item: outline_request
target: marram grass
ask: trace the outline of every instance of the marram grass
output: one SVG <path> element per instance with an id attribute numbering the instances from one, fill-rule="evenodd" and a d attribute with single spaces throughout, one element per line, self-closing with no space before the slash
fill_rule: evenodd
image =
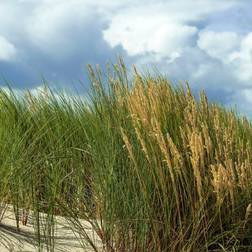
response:
<path id="1" fill-rule="evenodd" d="M 79 219 L 89 220 L 102 242 L 104 251 L 132 252 L 153 251 L 159 252 L 172 251 L 194 252 L 201 251 L 252 251 L 252 125 L 248 119 L 239 117 L 235 112 L 207 101 L 206 95 L 202 92 L 199 100 L 193 96 L 188 85 L 175 87 L 163 76 L 144 76 L 135 71 L 134 76 L 128 78 L 124 63 L 119 63 L 107 72 L 106 76 L 102 75 L 99 69 L 89 68 L 91 84 L 93 88 L 87 101 L 62 95 L 56 96 L 48 89 L 36 97 L 28 92 L 23 97 L 17 97 L 12 93 L 0 92 L 0 201 L 4 204 L 12 204 L 17 217 L 17 229 L 20 222 L 19 209 L 33 210 L 38 244 L 46 242 L 48 251 L 54 251 L 54 215 L 63 215 L 68 219 L 72 229 L 80 234 L 80 243 L 90 243 L 94 251 L 99 250 L 82 227 Z M 47 214 L 46 219 L 41 217 L 42 212 Z"/>

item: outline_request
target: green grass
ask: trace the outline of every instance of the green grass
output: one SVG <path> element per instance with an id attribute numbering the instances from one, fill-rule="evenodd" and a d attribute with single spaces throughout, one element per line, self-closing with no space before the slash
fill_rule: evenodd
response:
<path id="1" fill-rule="evenodd" d="M 207 101 L 206 95 L 202 92 L 199 99 L 194 98 L 189 87 L 174 86 L 163 76 L 140 75 L 135 68 L 134 76 L 128 78 L 123 62 L 113 66 L 106 74 L 101 74 L 100 70 L 89 67 L 89 73 L 92 89 L 87 100 L 68 97 L 62 94 L 56 96 L 48 89 L 36 97 L 29 93 L 19 98 L 12 93 L 0 91 L 0 202 L 12 204 L 16 213 L 22 208 L 33 210 L 36 221 L 35 227 L 39 245 L 42 241 L 42 234 L 46 234 L 48 250 L 54 251 L 54 215 L 65 215 L 74 230 L 80 232 L 82 243 L 91 242 L 80 223 L 79 218 L 88 220 L 102 241 L 105 251 L 185 251 L 252 251 L 252 222 L 248 207 L 252 202 L 252 125 L 248 119 L 239 117 L 236 112 Z M 40 212 L 47 213 L 47 218 L 42 220 Z M 19 224 L 17 213 L 17 229 Z M 96 245 L 92 244 L 95 252 Z"/>

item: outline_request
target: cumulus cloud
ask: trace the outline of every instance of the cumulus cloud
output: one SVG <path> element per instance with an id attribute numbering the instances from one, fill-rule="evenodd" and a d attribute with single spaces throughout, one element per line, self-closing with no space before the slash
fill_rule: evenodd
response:
<path id="1" fill-rule="evenodd" d="M 169 57 L 171 61 L 180 56 L 185 48 L 193 46 L 198 29 L 195 25 L 189 25 L 188 23 L 201 20 L 205 15 L 209 15 L 214 11 L 228 8 L 234 4 L 231 0 L 229 3 L 213 1 L 184 1 L 180 0 L 175 2 L 170 1 L 165 2 L 161 1 L 150 1 L 146 4 L 141 3 L 125 10 L 111 17 L 111 21 L 109 27 L 103 32 L 105 40 L 113 47 L 120 45 L 125 49 L 130 56 L 149 53 L 155 54 L 157 59 Z"/>
<path id="2" fill-rule="evenodd" d="M 247 1 L 179 1 L 159 1 L 158 2 L 151 1 L 143 5 L 136 5 L 116 14 L 111 17 L 110 25 L 103 32 L 104 38 L 109 44 L 113 48 L 120 46 L 131 56 L 135 56 L 135 63 L 140 66 L 153 64 L 157 66 L 159 70 L 175 81 L 183 81 L 188 80 L 193 88 L 197 90 L 204 88 L 212 100 L 216 100 L 227 105 L 234 104 L 239 101 L 238 105 L 244 112 L 244 108 L 249 106 L 251 97 L 243 94 L 248 93 L 247 88 L 252 86 L 252 38 L 251 34 L 252 28 L 248 9 L 251 9 Z M 241 97 L 241 92 L 245 98 L 239 99 L 236 97 Z M 239 28 L 239 22 L 242 22 L 243 26 Z M 241 15 L 236 14 L 238 10 Z M 225 23 L 226 18 L 229 22 Z"/>
<path id="3" fill-rule="evenodd" d="M 240 49 L 237 51 L 233 52 L 230 56 L 232 59 L 233 63 L 235 67 L 235 72 L 239 79 L 244 82 L 248 82 L 248 84 L 252 86 L 252 31 L 245 36 L 243 38 L 241 42 Z"/>
<path id="4" fill-rule="evenodd" d="M 7 41 L 12 41 L 18 50 L 18 62 L 12 62 L 12 63 L 0 61 L 0 74 L 4 76 L 16 88 L 33 87 L 42 82 L 41 77 L 42 75 L 48 80 L 55 85 L 62 86 L 72 86 L 81 79 L 83 80 L 87 63 L 99 63 L 104 65 L 106 61 L 114 59 L 117 54 L 125 54 L 120 48 L 115 49 L 111 49 L 107 43 L 103 39 L 102 31 L 108 23 L 107 16 L 108 10 L 112 11 L 116 8 L 118 8 L 118 4 L 110 4 L 110 1 L 103 1 L 103 4 L 95 6 L 95 2 L 83 0 L 68 1 L 64 0 L 57 0 L 53 1 L 43 0 L 39 1 L 29 0 L 12 0 L 10 1 L 0 2 L 0 14 L 1 18 L 0 27 L 0 36 L 6 38 Z M 11 45 L 5 43 L 4 53 L 1 58 L 13 58 L 15 51 Z"/>
<path id="5" fill-rule="evenodd" d="M 13 88 L 21 89 L 29 87 L 35 90 L 41 83 L 41 74 L 52 83 L 54 87 L 71 87 L 83 77 L 86 63 L 105 65 L 107 61 L 115 59 L 117 55 L 122 55 L 128 65 L 134 63 L 139 67 L 155 65 L 163 73 L 176 82 L 188 80 L 195 91 L 204 88 L 212 100 L 217 100 L 227 105 L 237 103 L 239 108 L 247 113 L 252 101 L 251 95 L 252 81 L 252 32 L 251 3 L 247 0 L 242 1 L 234 0 L 179 0 L 173 1 L 155 0 L 125 0 L 119 1 L 105 0 L 101 1 L 95 0 L 40 0 L 11 0 L 0 2 L 0 74 L 12 82 Z"/>
<path id="6" fill-rule="evenodd" d="M 127 51 L 128 55 L 133 56 L 140 54 L 152 53 L 160 57 L 168 57 L 172 60 L 180 56 L 184 48 L 190 46 L 192 41 L 193 36 L 197 33 L 197 27 L 192 26 L 177 24 L 165 16 L 157 16 L 150 19 L 135 15 L 137 16 L 131 16 L 125 21 L 125 16 L 119 16 L 114 19 L 109 29 L 104 31 L 104 39 L 113 47 L 120 45 Z"/>
<path id="7" fill-rule="evenodd" d="M 199 34 L 199 38 L 197 44 L 200 49 L 204 51 L 212 58 L 220 60 L 226 68 L 230 68 L 233 75 L 236 79 L 240 81 L 240 86 L 245 85 L 252 86 L 252 32 L 245 34 L 239 34 L 235 32 L 221 32 L 207 31 L 203 31 Z"/>
<path id="8" fill-rule="evenodd" d="M 224 62 L 232 60 L 232 56 L 231 54 L 239 48 L 240 44 L 240 36 L 235 32 L 221 32 L 207 31 L 203 31 L 199 33 L 199 38 L 197 42 L 198 47 L 203 50 L 211 57 L 219 59 Z"/>
<path id="9" fill-rule="evenodd" d="M 80 1 L 71 2 L 61 1 L 44 1 L 44 3 L 37 6 L 26 20 L 25 31 L 29 37 L 31 43 L 40 50 L 53 56 L 62 57 L 68 57 L 77 50 L 82 49 L 77 47 L 78 43 L 76 40 L 84 38 L 82 33 L 90 32 L 92 26 L 90 22 L 93 18 L 95 14 L 93 10 L 89 8 Z M 90 29 L 87 25 L 91 25 Z M 81 33 L 77 34 L 77 32 Z"/>

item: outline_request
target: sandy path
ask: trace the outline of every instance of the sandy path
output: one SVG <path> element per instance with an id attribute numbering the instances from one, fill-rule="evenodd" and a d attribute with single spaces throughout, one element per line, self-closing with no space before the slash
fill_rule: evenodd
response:
<path id="1" fill-rule="evenodd" d="M 20 223 L 20 230 L 18 233 L 16 226 L 16 222 L 14 214 L 11 206 L 8 206 L 4 214 L 0 223 L 0 252 L 15 251 L 21 251 L 25 252 L 38 251 L 38 247 L 37 240 L 35 235 L 33 223 L 33 219 L 31 213 L 29 216 L 27 225 L 25 226 Z M 61 251 L 70 252 L 77 251 L 75 252 L 84 251 L 90 252 L 93 251 L 89 245 L 81 245 L 78 238 L 78 235 L 73 232 L 69 227 L 69 225 L 66 219 L 62 217 L 56 217 L 55 220 L 56 224 L 54 238 L 55 236 L 55 251 Z M 92 230 L 91 225 L 85 221 L 81 221 L 82 226 L 84 227 L 89 236 L 95 244 L 100 244 L 99 238 L 95 234 Z M 48 251 L 44 242 L 40 251 Z"/>

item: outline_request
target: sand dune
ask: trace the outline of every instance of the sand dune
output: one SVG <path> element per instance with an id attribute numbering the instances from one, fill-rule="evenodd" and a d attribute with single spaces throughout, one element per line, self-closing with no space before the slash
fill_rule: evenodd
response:
<path id="1" fill-rule="evenodd" d="M 0 223 L 0 252 L 15 251 L 26 251 L 24 252 L 38 251 L 38 244 L 34 229 L 34 219 L 30 213 L 26 227 L 20 223 L 20 230 L 18 231 L 16 227 L 16 221 L 13 210 L 11 206 L 7 206 L 6 210 L 2 215 L 2 219 Z M 80 243 L 80 239 L 78 239 L 78 234 L 73 232 L 70 228 L 70 226 L 65 218 L 61 217 L 56 217 L 54 222 L 56 222 L 54 235 L 55 251 L 73 252 L 74 251 L 78 252 L 79 251 L 93 251 L 89 245 Z M 99 238 L 97 236 L 93 231 L 91 225 L 87 222 L 82 220 L 81 223 L 85 229 L 89 236 L 95 244 L 100 244 Z M 41 245 L 41 251 L 48 251 L 45 241 Z M 44 239 L 43 234 L 40 238 Z"/>

